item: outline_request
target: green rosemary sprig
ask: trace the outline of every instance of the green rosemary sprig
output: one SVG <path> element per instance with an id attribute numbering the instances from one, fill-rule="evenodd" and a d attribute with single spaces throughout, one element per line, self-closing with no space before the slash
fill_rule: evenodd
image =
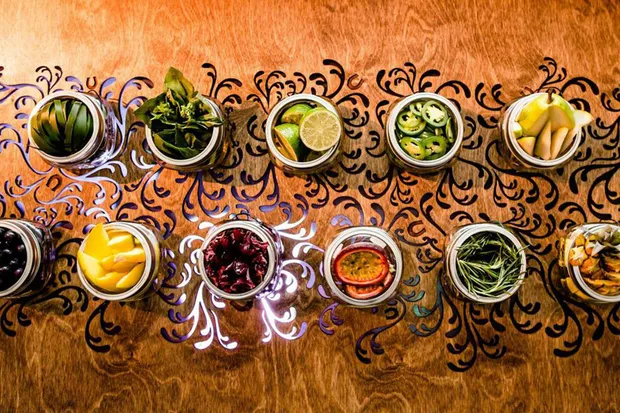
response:
<path id="1" fill-rule="evenodd" d="M 507 238 L 503 235 L 495 232 L 481 232 L 470 237 L 460 246 L 457 252 L 457 270 L 459 278 L 470 292 L 479 296 L 488 297 L 497 297 L 509 291 L 517 282 L 521 274 L 521 253 L 524 248 L 518 248 Z"/>

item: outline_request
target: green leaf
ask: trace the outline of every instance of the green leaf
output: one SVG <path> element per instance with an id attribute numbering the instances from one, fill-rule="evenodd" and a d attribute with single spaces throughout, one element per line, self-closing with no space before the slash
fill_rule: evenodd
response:
<path id="1" fill-rule="evenodd" d="M 79 112 L 84 105 L 80 102 L 76 101 L 71 104 L 71 110 L 68 117 L 65 129 L 65 135 L 70 141 L 73 134 L 73 130 L 75 127 Z"/>
<path id="2" fill-rule="evenodd" d="M 90 114 L 86 105 L 81 105 L 78 113 L 77 118 L 73 126 L 72 135 L 70 136 L 71 142 L 72 151 L 76 152 L 80 150 L 85 146 L 87 142 L 90 137 L 89 130 L 89 120 Z M 92 124 L 90 127 L 92 133 Z"/>
<path id="3" fill-rule="evenodd" d="M 198 155 L 201 151 L 197 151 L 190 148 L 180 148 L 162 139 L 158 135 L 154 135 L 153 138 L 155 144 L 160 151 L 170 157 L 176 159 L 188 159 Z"/>
<path id="4" fill-rule="evenodd" d="M 151 113 L 156 106 L 161 103 L 166 102 L 166 93 L 164 92 L 157 96 L 144 102 L 134 113 L 136 117 L 142 121 L 151 128 Z"/>
<path id="5" fill-rule="evenodd" d="M 34 143 L 37 149 L 46 153 L 52 156 L 58 156 L 62 155 L 54 146 L 50 145 L 48 141 L 40 131 L 33 126 L 32 131 L 33 144 Z"/>
<path id="6" fill-rule="evenodd" d="M 179 70 L 173 67 L 170 67 L 168 72 L 165 77 L 164 84 L 165 88 L 173 90 L 181 96 L 186 97 L 190 97 L 194 95 L 195 91 L 192 83 L 187 80 Z"/>
<path id="7" fill-rule="evenodd" d="M 57 99 L 53 101 L 55 115 L 58 126 L 59 131 L 63 132 L 66 122 L 66 118 L 65 113 L 63 109 L 63 105 L 65 106 L 67 105 L 63 102 L 67 102 L 60 99 Z"/>

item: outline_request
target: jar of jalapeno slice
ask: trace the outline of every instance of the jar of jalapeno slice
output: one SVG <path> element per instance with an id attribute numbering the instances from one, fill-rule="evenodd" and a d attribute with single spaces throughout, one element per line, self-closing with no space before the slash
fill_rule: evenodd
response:
<path id="1" fill-rule="evenodd" d="M 434 172 L 449 166 L 456 158 L 461 146 L 463 138 L 463 122 L 457 107 L 449 100 L 438 94 L 425 92 L 411 95 L 396 102 L 391 107 L 385 129 L 388 155 L 391 161 L 397 166 L 418 173 L 427 173 Z"/>

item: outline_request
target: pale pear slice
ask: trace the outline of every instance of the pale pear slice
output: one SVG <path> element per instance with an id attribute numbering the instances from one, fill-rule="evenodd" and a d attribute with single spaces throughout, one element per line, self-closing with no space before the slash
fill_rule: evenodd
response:
<path id="1" fill-rule="evenodd" d="M 545 95 L 536 98 L 525 106 L 521 111 L 516 121 L 521 125 L 523 136 L 538 136 L 550 117 L 549 109 L 550 105 L 548 101 L 548 97 Z"/>
<path id="2" fill-rule="evenodd" d="M 98 279 L 106 275 L 106 272 L 101 265 L 99 261 L 95 258 L 87 254 L 80 250 L 77 255 L 78 261 L 79 266 L 86 277 L 92 284 L 97 285 Z"/>
<path id="3" fill-rule="evenodd" d="M 117 288 L 117 283 L 127 275 L 127 273 L 111 272 L 106 275 L 105 277 L 99 278 L 95 284 L 98 287 L 109 292 L 118 293 L 124 290 Z"/>
<path id="4" fill-rule="evenodd" d="M 518 139 L 522 137 L 523 135 L 523 130 L 521 126 L 518 122 L 514 122 L 512 126 L 512 130 L 514 138 Z"/>
<path id="5" fill-rule="evenodd" d="M 560 128 L 564 128 L 565 127 L 571 129 L 575 126 L 576 122 L 575 121 L 574 110 L 568 101 L 567 101 L 558 95 L 554 94 L 552 98 L 552 102 L 549 109 L 549 118 L 551 122 L 551 131 L 554 132 Z"/>
<path id="6" fill-rule="evenodd" d="M 133 235 L 127 233 L 124 234 L 119 234 L 112 237 L 108 243 L 108 247 L 112 248 L 118 252 L 126 252 L 131 251 L 134 247 Z"/>
<path id="7" fill-rule="evenodd" d="M 131 250 L 132 251 L 116 254 L 114 259 L 115 263 L 127 262 L 134 263 L 141 263 L 146 261 L 146 257 L 144 249 L 140 248 L 135 248 Z"/>
<path id="8" fill-rule="evenodd" d="M 551 160 L 551 123 L 549 120 L 545 125 L 542 131 L 538 137 L 535 144 L 534 154 L 544 160 Z"/>
<path id="9" fill-rule="evenodd" d="M 93 257 L 99 260 L 101 260 L 110 255 L 114 255 L 114 251 L 108 247 L 109 238 L 107 233 L 102 224 L 98 224 L 90 231 L 85 240 L 84 253 Z"/>
<path id="10" fill-rule="evenodd" d="M 517 138 L 517 142 L 521 147 L 528 155 L 533 156 L 534 154 L 534 149 L 536 142 L 536 137 L 532 136 L 525 136 L 527 137 L 522 137 L 518 139 Z"/>
<path id="11" fill-rule="evenodd" d="M 553 132 L 551 139 L 551 159 L 556 159 L 560 153 L 565 139 L 570 129 L 563 127 Z"/>
<path id="12" fill-rule="evenodd" d="M 560 150 L 560 153 L 562 153 L 569 148 L 572 144 L 575 137 L 581 128 L 591 123 L 594 119 L 592 115 L 585 111 L 578 110 L 574 111 L 575 121 L 575 127 L 570 130 L 566 137 Z"/>

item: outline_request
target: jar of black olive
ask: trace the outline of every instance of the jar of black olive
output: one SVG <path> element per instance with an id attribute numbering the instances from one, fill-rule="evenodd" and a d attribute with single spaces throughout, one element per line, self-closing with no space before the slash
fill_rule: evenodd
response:
<path id="1" fill-rule="evenodd" d="M 18 298 L 27 296 L 37 293 L 45 287 L 51 276 L 51 268 L 54 258 L 54 253 L 51 233 L 47 228 L 37 223 L 24 220 L 7 219 L 0 221 L 0 298 Z"/>
<path id="2" fill-rule="evenodd" d="M 250 303 L 254 299 L 270 293 L 274 288 L 278 281 L 284 251 L 282 242 L 276 230 L 261 221 L 246 214 L 231 214 L 229 220 L 216 224 L 207 235 L 199 253 L 198 269 L 207 287 L 215 296 L 235 302 L 243 302 Z"/>

